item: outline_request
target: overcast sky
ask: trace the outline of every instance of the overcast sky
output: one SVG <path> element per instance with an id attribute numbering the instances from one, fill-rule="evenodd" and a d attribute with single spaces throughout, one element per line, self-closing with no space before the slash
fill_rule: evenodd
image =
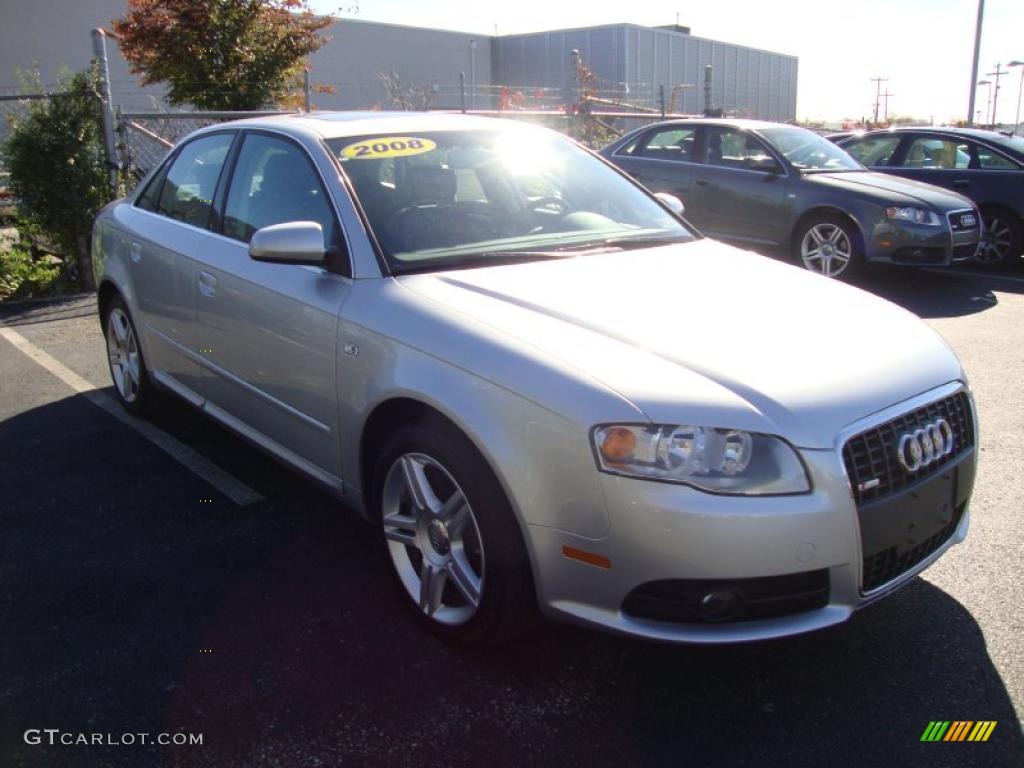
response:
<path id="1" fill-rule="evenodd" d="M 594 0 L 516 0 L 498 3 L 475 0 L 359 0 L 358 19 L 493 34 L 496 25 L 501 34 L 621 22 L 649 25 L 672 24 L 676 18 L 695 35 L 799 56 L 798 118 L 835 120 L 871 114 L 876 89 L 870 77 L 889 77 L 890 113 L 944 121 L 966 116 L 977 0 L 726 0 L 690 4 L 669 0 L 648 0 L 637 4 L 599 3 Z M 986 0 L 979 80 L 999 63 L 1024 59 L 1024 0 Z M 1003 122 L 1013 122 L 1022 66 L 1001 80 L 997 117 Z M 312 0 L 313 9 L 324 13 L 336 9 L 345 0 Z M 986 87 L 978 88 L 979 109 L 985 107 Z"/>

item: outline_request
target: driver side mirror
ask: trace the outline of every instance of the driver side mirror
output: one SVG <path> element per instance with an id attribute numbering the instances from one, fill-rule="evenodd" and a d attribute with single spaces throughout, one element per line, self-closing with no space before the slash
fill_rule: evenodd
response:
<path id="1" fill-rule="evenodd" d="M 312 221 L 296 221 L 271 225 L 257 230 L 253 235 L 249 244 L 249 255 L 253 260 L 270 263 L 287 264 L 314 265 L 319 266 L 324 264 L 326 253 L 323 231 L 320 224 Z"/>
<path id="2" fill-rule="evenodd" d="M 671 194 L 663 192 L 656 192 L 655 197 L 661 201 L 665 205 L 674 213 L 679 216 L 682 216 L 684 212 L 684 205 L 679 198 Z"/>
<path id="3" fill-rule="evenodd" d="M 775 159 L 769 155 L 762 154 L 754 156 L 747 157 L 747 166 L 749 170 L 776 174 L 781 173 L 781 169 Z"/>

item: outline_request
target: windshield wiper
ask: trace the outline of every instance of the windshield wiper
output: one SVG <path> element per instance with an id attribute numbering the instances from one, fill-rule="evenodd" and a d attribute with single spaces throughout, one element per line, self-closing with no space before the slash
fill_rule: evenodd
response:
<path id="1" fill-rule="evenodd" d="M 834 169 L 822 168 L 799 168 L 801 174 L 837 173 L 860 172 L 867 170 L 866 168 L 838 168 Z"/>
<path id="2" fill-rule="evenodd" d="M 394 274 L 411 274 L 474 268 L 481 267 L 510 265 L 535 261 L 568 258 L 568 254 L 552 251 L 482 251 L 455 257 L 445 257 L 433 260 L 425 260 L 421 264 L 412 263 L 393 269 Z"/>

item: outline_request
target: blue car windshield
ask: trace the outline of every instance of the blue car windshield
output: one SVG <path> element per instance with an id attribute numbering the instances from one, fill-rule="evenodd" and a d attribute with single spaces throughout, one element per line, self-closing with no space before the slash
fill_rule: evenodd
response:
<path id="1" fill-rule="evenodd" d="M 563 136 L 541 129 L 517 126 L 511 128 L 432 131 L 336 138 L 326 142 L 340 162 L 392 271 L 399 272 L 454 268 L 462 266 L 536 259 L 602 247 L 628 247 L 628 243 L 689 241 L 695 237 L 679 218 L 631 181 Z"/>

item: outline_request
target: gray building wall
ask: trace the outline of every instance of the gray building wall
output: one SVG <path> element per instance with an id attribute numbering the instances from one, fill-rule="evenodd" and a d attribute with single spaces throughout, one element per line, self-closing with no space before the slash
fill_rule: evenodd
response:
<path id="1" fill-rule="evenodd" d="M 336 89 L 336 94 L 316 94 L 313 101 L 321 109 L 365 108 L 384 103 L 388 94 L 380 78 L 382 72 L 394 71 L 402 83 L 421 88 L 435 87 L 432 106 L 459 107 L 459 72 L 464 71 L 468 87 L 475 67 L 476 81 L 482 94 L 491 83 L 491 37 L 347 19 L 336 21 L 324 33 L 330 41 L 310 58 L 312 82 L 329 83 Z M 77 71 L 87 66 L 92 57 L 91 29 L 98 27 L 110 28 L 111 21 L 127 12 L 126 0 L 0 0 L 0 94 L 19 93 L 18 69 L 39 68 L 43 85 L 53 87 L 63 66 Z M 153 108 L 159 103 L 163 88 L 141 88 L 112 40 L 108 43 L 113 101 L 129 111 Z M 470 41 L 476 41 L 476 54 L 471 52 Z M 482 97 L 478 106 L 487 106 Z"/>
<path id="2" fill-rule="evenodd" d="M 319 109 L 365 108 L 384 103 L 387 93 L 381 81 L 381 73 L 394 71 L 402 84 L 432 91 L 431 107 L 459 108 L 459 73 L 464 71 L 467 88 L 471 83 L 473 72 L 481 95 L 478 107 L 486 106 L 483 95 L 491 83 L 492 37 L 464 33 L 345 19 L 336 22 L 325 32 L 331 40 L 311 57 L 313 82 L 332 84 L 336 94 L 315 94 L 313 101 Z M 470 49 L 473 41 L 477 44 L 475 53 Z"/>
<path id="3" fill-rule="evenodd" d="M 623 24 L 499 37 L 493 41 L 495 81 L 515 87 L 544 86 L 564 89 L 572 85 L 571 50 L 578 49 L 585 65 L 596 75 L 601 95 L 619 95 L 624 101 L 657 107 L 659 85 L 665 85 L 668 101 L 673 86 L 690 85 L 678 92 L 676 111 L 696 113 L 704 110 L 704 67 L 709 64 L 713 67 L 712 105 L 731 114 L 774 120 L 790 120 L 796 117 L 798 61 L 796 57 L 693 36 L 674 31 Z"/>
<path id="4" fill-rule="evenodd" d="M 474 76 L 478 87 L 477 108 L 496 106 L 498 86 L 552 88 L 543 101 L 552 107 L 571 84 L 570 51 L 578 48 L 585 64 L 597 75 L 602 94 L 654 107 L 658 104 L 658 85 L 694 84 L 680 93 L 676 111 L 695 113 L 703 109 L 703 70 L 706 63 L 714 66 L 713 103 L 731 113 L 774 120 L 793 119 L 796 112 L 797 61 L 796 57 L 709 40 L 669 30 L 623 24 L 497 37 L 345 19 L 327 29 L 328 43 L 311 57 L 312 81 L 332 85 L 336 94 L 314 94 L 314 104 L 321 109 L 351 109 L 386 105 L 387 95 L 380 74 L 393 70 L 404 85 L 431 91 L 431 107 L 459 107 L 459 72 L 464 72 L 468 87 Z M 83 69 L 92 57 L 90 29 L 107 26 L 127 9 L 126 0 L 0 0 L 0 94 L 18 93 L 17 69 L 39 68 L 44 86 L 54 85 L 60 68 Z M 112 42 L 109 47 L 113 101 L 127 110 L 151 109 L 158 106 L 162 88 L 142 89 Z"/>
<path id="5" fill-rule="evenodd" d="M 20 92 L 18 70 L 38 69 L 44 87 L 51 88 L 56 84 L 62 68 L 80 70 L 88 66 L 93 56 L 91 30 L 98 27 L 109 28 L 112 20 L 124 14 L 127 6 L 125 0 L 0 0 L 0 94 L 15 94 Z M 108 45 L 111 86 L 115 101 L 128 110 L 150 109 L 159 102 L 164 89 L 158 87 L 142 88 L 112 41 Z"/>

